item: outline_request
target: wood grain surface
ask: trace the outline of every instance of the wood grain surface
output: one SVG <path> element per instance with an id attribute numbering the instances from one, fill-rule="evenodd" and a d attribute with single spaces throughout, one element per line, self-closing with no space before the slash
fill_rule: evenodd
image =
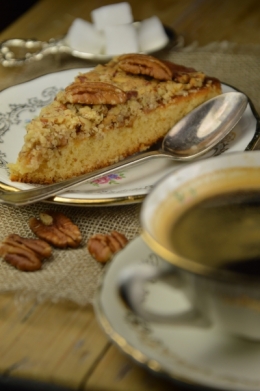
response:
<path id="1" fill-rule="evenodd" d="M 133 0 L 129 1 L 131 5 L 134 17 L 137 21 L 155 15 L 159 16 L 163 23 L 172 27 L 180 34 L 184 36 L 186 44 L 198 41 L 200 45 L 204 45 L 213 41 L 226 40 L 242 43 L 260 43 L 260 2 L 256 0 L 239 1 L 235 0 Z M 97 0 L 90 1 L 74 0 L 42 0 L 0 34 L 0 40 L 19 37 L 24 38 L 36 38 L 40 40 L 45 40 L 65 34 L 69 26 L 76 17 L 80 17 L 90 21 L 90 11 L 103 5 L 120 2 L 121 1 Z"/>
<path id="2" fill-rule="evenodd" d="M 74 390 L 115 391 L 180 391 L 181 388 L 164 379 L 159 378 L 134 363 L 109 342 L 97 323 L 91 306 L 83 308 L 68 304 L 59 304 L 49 303 L 39 304 L 29 301 L 24 301 L 16 295 L 6 293 L 0 296 L 0 371 L 1 377 L 0 386 L 17 381 L 22 385 L 24 381 L 43 382 L 45 391 L 52 386 L 62 387 Z M 135 20 L 143 19 L 157 14 L 163 23 L 171 27 L 184 38 L 185 46 L 196 41 L 201 45 L 225 40 L 243 44 L 260 44 L 260 2 L 256 0 L 239 1 L 232 0 L 130 0 Z M 102 0 L 85 1 L 79 0 L 43 0 L 38 3 L 0 34 L 0 41 L 12 38 L 36 38 L 40 40 L 48 40 L 65 34 L 72 21 L 78 16 L 90 21 L 90 10 L 113 2 Z M 24 67 L 8 69 L 0 66 L 0 89 L 30 77 L 28 70 Z M 34 389 L 32 384 L 27 389 L 41 390 L 37 383 Z M 56 67 L 53 64 L 48 63 L 49 71 Z"/>

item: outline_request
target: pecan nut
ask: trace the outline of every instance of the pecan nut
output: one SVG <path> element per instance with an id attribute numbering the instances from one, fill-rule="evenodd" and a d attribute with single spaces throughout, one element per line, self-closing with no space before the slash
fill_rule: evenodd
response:
<path id="1" fill-rule="evenodd" d="M 42 265 L 42 260 L 51 256 L 52 250 L 49 244 L 39 239 L 29 239 L 21 237 L 16 234 L 12 234 L 7 237 L 3 241 L 0 246 L 0 254 L 4 259 L 7 262 L 18 269 L 24 271 L 32 271 L 39 270 Z"/>
<path id="2" fill-rule="evenodd" d="M 123 234 L 113 230 L 110 234 L 96 234 L 91 237 L 88 241 L 87 246 L 89 252 L 98 262 L 105 263 L 111 259 L 114 254 L 124 248 L 128 241 L 126 237 Z"/>
<path id="3" fill-rule="evenodd" d="M 172 78 L 175 82 L 177 77 L 177 80 L 179 76 L 181 76 L 185 75 L 185 77 L 188 81 L 190 78 L 192 73 L 196 72 L 196 70 L 194 68 L 188 67 L 174 63 L 171 62 L 166 60 L 162 60 L 163 63 L 171 70 Z"/>
<path id="4" fill-rule="evenodd" d="M 111 84 L 103 82 L 96 82 L 86 81 L 84 82 L 75 82 L 73 83 L 65 89 L 66 98 L 68 102 L 72 103 L 87 104 L 106 104 L 115 105 L 126 102 L 128 98 L 127 94 L 121 89 Z"/>
<path id="5" fill-rule="evenodd" d="M 79 229 L 68 217 L 61 213 L 53 211 L 49 211 L 45 213 L 40 213 L 40 218 L 38 219 L 35 217 L 30 218 L 29 225 L 34 234 L 40 238 L 46 241 L 54 246 L 59 248 L 63 248 L 70 247 L 75 248 L 79 246 L 82 239 L 81 233 Z"/>
<path id="6" fill-rule="evenodd" d="M 168 81 L 172 79 L 172 72 L 167 64 L 154 57 L 141 54 L 126 54 L 118 57 L 118 67 L 126 72 L 137 75 L 146 75 L 154 78 L 158 80 Z"/>

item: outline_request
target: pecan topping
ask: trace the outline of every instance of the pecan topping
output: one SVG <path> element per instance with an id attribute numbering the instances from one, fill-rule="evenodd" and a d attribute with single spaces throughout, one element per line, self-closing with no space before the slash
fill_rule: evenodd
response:
<path id="1" fill-rule="evenodd" d="M 183 74 L 179 73 L 174 76 L 174 80 L 176 83 L 187 84 L 190 82 L 190 75 L 188 74 Z"/>
<path id="2" fill-rule="evenodd" d="M 96 82 L 86 81 L 84 82 L 75 82 L 66 88 L 65 91 L 67 100 L 71 103 L 90 104 L 106 104 L 115 105 L 127 102 L 127 94 L 121 89 L 111 84 L 103 82 Z"/>
<path id="3" fill-rule="evenodd" d="M 118 63 L 119 68 L 129 73 L 139 75 L 146 75 L 154 78 L 159 80 L 163 80 L 167 81 L 172 79 L 172 74 L 171 70 L 166 63 L 163 62 L 154 57 L 140 54 L 127 54 L 119 57 L 118 59 L 119 65 Z"/>
<path id="4" fill-rule="evenodd" d="M 82 239 L 82 236 L 78 227 L 67 217 L 61 213 L 52 211 L 48 211 L 48 212 L 40 214 L 40 218 L 38 219 L 34 217 L 29 220 L 29 226 L 36 236 L 59 248 L 71 247 L 75 248 L 79 246 Z"/>
<path id="5" fill-rule="evenodd" d="M 115 253 L 124 248 L 128 241 L 126 237 L 123 234 L 113 230 L 110 234 L 95 234 L 88 240 L 87 247 L 90 253 L 98 262 L 105 263 L 110 260 Z"/>
<path id="6" fill-rule="evenodd" d="M 196 72 L 196 71 L 194 68 L 188 67 L 174 63 L 171 62 L 166 60 L 163 60 L 163 63 L 171 70 L 172 76 L 173 77 L 179 74 L 184 74 Z"/>
<path id="7" fill-rule="evenodd" d="M 49 244 L 42 240 L 38 239 L 29 239 L 21 237 L 16 234 L 11 234 L 1 243 L 0 248 L 0 254 L 4 259 L 7 262 L 18 269 L 24 271 L 32 271 L 39 270 L 42 265 L 42 260 L 51 256 L 52 249 Z"/>

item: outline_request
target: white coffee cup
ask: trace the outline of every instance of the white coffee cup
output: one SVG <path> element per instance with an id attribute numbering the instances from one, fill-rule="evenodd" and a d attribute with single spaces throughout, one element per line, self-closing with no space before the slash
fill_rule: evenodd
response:
<path id="1" fill-rule="evenodd" d="M 153 251 L 166 261 L 161 269 L 152 265 L 136 264 L 123 270 L 119 278 L 119 286 L 120 294 L 135 313 L 146 320 L 150 321 L 185 325 L 195 325 L 201 327 L 217 327 L 223 332 L 260 341 L 260 274 L 251 276 L 217 267 L 209 259 L 207 263 L 201 263 L 190 258 L 186 258 L 175 252 L 169 240 L 168 232 L 173 222 L 192 206 L 208 198 L 236 191 L 251 191 L 255 194 L 259 193 L 260 204 L 260 151 L 249 151 L 251 152 L 232 153 L 208 159 L 202 160 L 173 171 L 156 184 L 143 203 L 140 216 L 142 228 L 142 238 Z M 142 303 L 144 295 L 145 283 L 152 279 L 165 279 L 175 289 L 179 289 L 188 297 L 191 307 L 180 312 L 174 311 L 167 315 L 161 315 L 145 309 Z"/>

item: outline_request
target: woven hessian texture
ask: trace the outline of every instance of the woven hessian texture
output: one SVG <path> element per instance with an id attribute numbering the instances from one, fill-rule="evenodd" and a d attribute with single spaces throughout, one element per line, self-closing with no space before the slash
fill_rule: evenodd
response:
<path id="1" fill-rule="evenodd" d="M 139 219 L 140 205 L 109 207 L 75 207 L 55 205 L 48 206 L 47 204 L 41 203 L 28 207 L 16 208 L 0 205 L 0 241 L 8 234 L 15 233 L 27 237 L 34 237 L 28 226 L 28 221 L 31 216 L 38 216 L 40 212 L 50 209 L 59 210 L 71 218 L 74 223 L 78 225 L 83 235 L 82 245 L 78 249 L 54 250 L 52 258 L 44 262 L 42 270 L 35 272 L 22 272 L 15 269 L 4 261 L 0 261 L 0 292 L 15 291 L 18 296 L 34 298 L 41 301 L 48 300 L 56 301 L 68 300 L 79 305 L 85 305 L 91 302 L 104 267 L 91 257 L 86 247 L 87 240 L 93 233 L 108 233 L 114 230 L 124 233 L 130 241 L 140 233 L 140 224 Z M 229 52 L 226 44 L 225 50 L 216 44 L 207 48 L 187 48 L 169 53 L 163 57 L 179 64 L 193 67 L 219 79 L 239 89 L 247 94 L 253 102 L 257 110 L 260 111 L 260 94 L 259 90 L 260 80 L 260 49 L 245 48 L 234 52 L 232 45 Z M 30 73 L 31 78 L 40 74 L 40 64 L 38 64 L 33 74 L 31 66 L 25 71 L 25 75 Z M 55 71 L 69 67 L 67 62 L 64 66 L 60 61 L 55 70 L 50 67 L 50 71 Z M 70 67 L 84 66 L 82 62 L 73 61 Z"/>
<path id="2" fill-rule="evenodd" d="M 82 245 L 77 249 L 54 249 L 52 257 L 44 262 L 41 270 L 33 272 L 24 272 L 17 270 L 2 260 L 0 262 L 0 292 L 6 292 L 11 291 L 16 292 L 18 296 L 22 296 L 23 300 L 30 298 L 34 298 L 40 301 L 49 300 L 56 302 L 62 300 L 71 301 L 81 305 L 85 305 L 91 302 L 101 274 L 103 270 L 104 266 L 91 257 L 86 247 L 86 243 L 89 237 L 95 233 L 110 233 L 113 229 L 123 233 L 130 241 L 140 233 L 139 216 L 140 205 L 92 208 L 89 207 L 83 208 L 64 206 L 48 206 L 45 202 L 40 204 L 18 208 L 0 205 L 0 238 L 1 242 L 9 233 L 16 233 L 24 237 L 35 238 L 28 225 L 29 218 L 33 216 L 39 217 L 39 213 L 50 209 L 54 209 L 59 211 L 70 217 L 73 222 L 79 226 L 83 236 Z"/>

